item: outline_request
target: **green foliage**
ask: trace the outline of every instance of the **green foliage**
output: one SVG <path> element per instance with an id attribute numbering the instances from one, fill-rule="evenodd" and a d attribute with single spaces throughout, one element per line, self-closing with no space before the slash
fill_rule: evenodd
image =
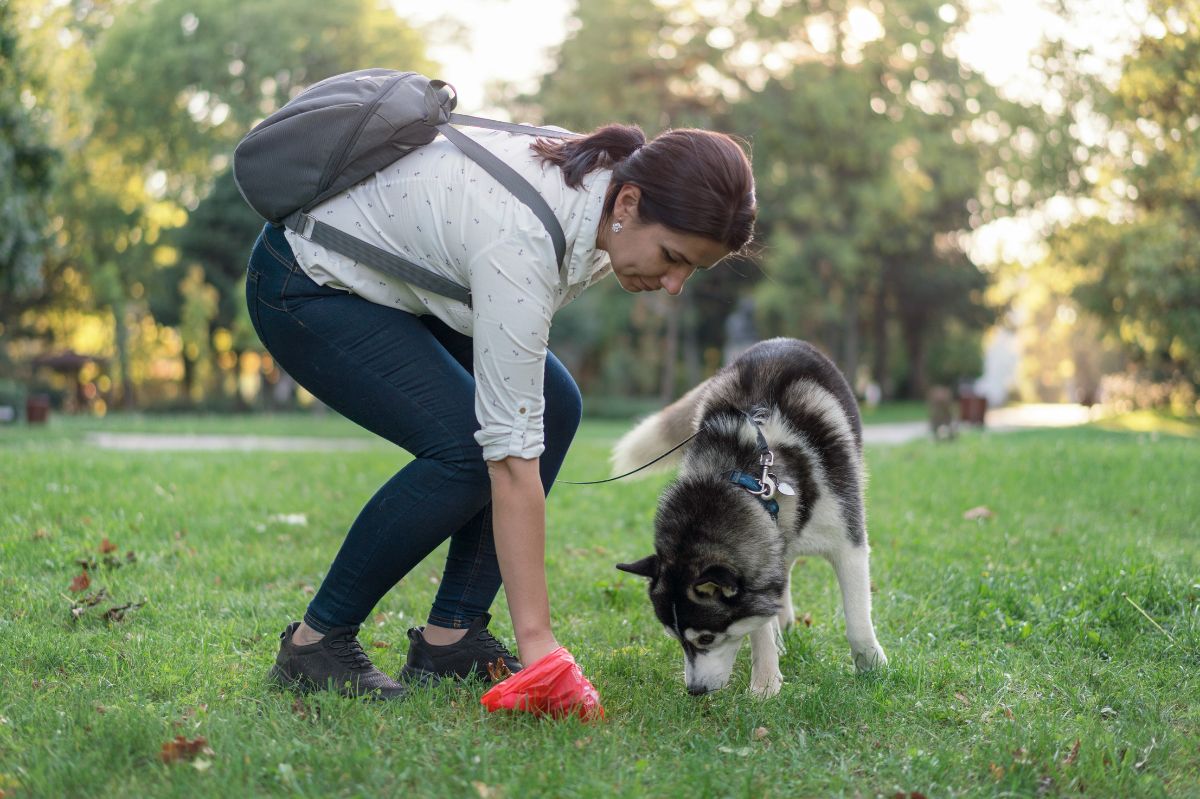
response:
<path id="1" fill-rule="evenodd" d="M 186 199 L 203 197 L 209 180 L 227 166 L 233 146 L 253 125 L 310 84 L 335 73 L 382 64 L 425 71 L 430 66 L 416 32 L 386 7 L 371 0 L 333 3 L 305 0 L 134 0 L 104 35 L 97 52 L 95 78 L 91 88 L 100 108 L 96 131 L 129 159 L 167 173 L 170 192 Z"/>
<path id="2" fill-rule="evenodd" d="M 1200 8 L 1154 1 L 1149 7 L 1162 30 L 1146 32 L 1125 64 L 1120 82 L 1105 109 L 1113 127 L 1113 137 L 1123 143 L 1106 158 L 1106 175 L 1096 193 L 1110 213 L 1061 230 L 1051 241 L 1055 260 L 1083 266 L 1085 276 L 1073 293 L 1078 302 L 1101 320 L 1109 334 L 1121 341 L 1152 378 L 1179 376 L 1200 384 L 1200 133 Z"/>
<path id="3" fill-rule="evenodd" d="M 20 305 L 39 295 L 43 288 L 41 270 L 47 238 L 45 209 L 52 184 L 52 170 L 59 154 L 46 141 L 44 111 L 31 101 L 25 60 L 27 45 L 20 37 L 23 19 L 11 2 L 1 0 L 0 5 L 0 325 L 11 321 L 10 317 Z"/>
<path id="4" fill-rule="evenodd" d="M 680 676 L 681 652 L 655 622 L 643 581 L 614 570 L 613 563 L 646 553 L 654 505 L 665 476 L 593 487 L 557 486 L 549 503 L 548 572 L 556 630 L 602 693 L 609 720 L 592 725 L 487 715 L 478 704 L 481 687 L 448 684 L 392 706 L 278 693 L 263 680 L 283 625 L 302 611 L 359 506 L 400 466 L 394 448 L 378 443 L 356 452 L 133 453 L 82 446 L 77 421 L 46 431 L 0 431 L 0 586 L 9 600 L 0 609 L 0 679 L 7 688 L 0 716 L 0 789 L 22 796 L 363 796 L 905 796 L 1185 797 L 1200 775 L 1195 739 L 1200 643 L 1196 482 L 1179 478 L 1200 468 L 1195 441 L 1090 430 L 962 436 L 953 444 L 924 443 L 868 450 L 874 616 L 892 665 L 882 674 L 859 677 L 852 672 L 833 572 L 817 557 L 797 565 L 792 586 L 797 612 L 813 622 L 787 634 L 781 696 L 765 703 L 747 696 L 749 657 L 742 653 L 730 688 L 704 698 L 687 697 Z M 382 669 L 395 674 L 405 658 L 405 629 L 424 621 L 444 552 L 439 551 L 398 585 L 368 619 L 361 640 Z M 608 446 L 625 425 L 584 425 L 563 471 L 566 480 L 603 476 Z M 231 420 L 227 433 L 360 434 L 340 419 L 294 420 Z M 72 620 L 69 584 L 79 573 L 78 559 L 95 561 L 86 595 L 105 587 L 110 598 Z M 227 420 L 112 420 L 114 428 L 219 433 Z M 177 735 L 206 737 L 213 754 L 169 765 L 159 761 L 160 746 Z M 513 640 L 503 600 L 494 606 L 496 635 Z M 103 618 L 108 607 L 145 601 L 117 622 Z M 994 516 L 970 522 L 963 512 L 987 504 Z M 116 547 L 110 564 L 99 549 L 104 538 Z"/>
<path id="5" fill-rule="evenodd" d="M 972 338 L 993 319 L 981 299 L 987 278 L 962 253 L 958 233 L 1049 194 L 1062 183 L 1053 170 L 1026 170 L 1025 160 L 1058 165 L 1061 151 L 1037 137 L 1058 122 L 1037 110 L 1006 101 L 978 74 L 967 69 L 945 45 L 967 21 L 967 5 L 918 0 L 869 6 L 879 30 L 862 29 L 863 8 L 849 3 L 794 2 L 774 8 L 624 0 L 616 5 L 584 1 L 577 7 L 578 26 L 558 52 L 556 66 L 533 98 L 549 120 L 583 129 L 613 120 L 640 122 L 650 134 L 666 126 L 712 126 L 744 136 L 752 144 L 760 205 L 759 230 L 766 279 L 754 285 L 755 269 L 728 270 L 694 280 L 688 292 L 703 292 L 680 327 L 696 352 L 720 351 L 724 321 L 739 295 L 753 291 L 759 310 L 760 333 L 793 335 L 820 342 L 854 378 L 864 350 L 873 356 L 870 372 L 890 383 L 890 339 L 904 342 L 908 375 L 898 382 L 920 397 L 930 368 L 931 341 L 964 329 Z M 1024 184 L 1023 193 L 991 191 L 984 181 L 990 170 Z M 604 310 L 637 331 L 636 313 L 605 302 Z"/>

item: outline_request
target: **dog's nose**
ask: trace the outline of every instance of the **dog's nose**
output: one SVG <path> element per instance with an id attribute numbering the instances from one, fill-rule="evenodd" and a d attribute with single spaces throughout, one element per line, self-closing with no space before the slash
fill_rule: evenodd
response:
<path id="1" fill-rule="evenodd" d="M 709 692 L 709 689 L 706 687 L 701 685 L 699 686 L 688 686 L 687 690 L 690 695 L 695 696 L 700 696 L 705 694 Z"/>

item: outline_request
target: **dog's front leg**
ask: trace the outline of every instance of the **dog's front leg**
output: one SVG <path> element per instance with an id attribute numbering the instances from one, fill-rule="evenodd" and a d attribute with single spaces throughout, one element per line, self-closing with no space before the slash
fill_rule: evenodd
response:
<path id="1" fill-rule="evenodd" d="M 779 652 L 777 645 L 779 630 L 777 617 L 772 617 L 769 622 L 759 627 L 750 633 L 752 667 L 750 686 L 751 693 L 760 698 L 770 698 L 779 693 L 783 680 L 779 667 Z"/>
<path id="2" fill-rule="evenodd" d="M 791 571 L 794 566 L 794 561 L 788 568 L 785 583 L 785 588 L 780 609 L 777 615 L 777 619 L 779 630 L 784 631 L 789 629 L 794 625 L 796 620 L 791 593 Z"/>
<path id="3" fill-rule="evenodd" d="M 871 617 L 871 603 L 869 569 L 869 548 L 865 542 L 859 545 L 847 544 L 829 558 L 834 568 L 841 589 L 847 633 L 855 666 L 860 673 L 886 665 L 887 659 L 876 638 Z"/>

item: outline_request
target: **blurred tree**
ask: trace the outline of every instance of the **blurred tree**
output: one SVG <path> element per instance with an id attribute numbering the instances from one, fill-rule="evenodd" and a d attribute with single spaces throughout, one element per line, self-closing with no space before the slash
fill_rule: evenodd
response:
<path id="1" fill-rule="evenodd" d="M 47 211 L 57 245 L 44 265 L 46 306 L 91 307 L 111 314 L 117 353 L 116 394 L 127 404 L 135 401 L 132 377 L 145 369 L 132 363 L 131 330 L 141 330 L 151 307 L 177 325 L 187 313 L 193 334 L 212 287 L 221 292 L 208 323 L 208 334 L 236 346 L 240 338 L 234 320 L 241 293 L 230 276 L 241 271 L 257 225 L 241 200 L 227 191 L 202 214 L 203 235 L 167 237 L 166 232 L 180 229 L 228 166 L 231 148 L 248 128 L 309 82 L 336 72 L 382 63 L 428 68 L 417 34 L 383 6 L 366 0 L 339 4 L 261 0 L 251 2 L 118 0 L 14 0 L 33 45 L 33 71 L 38 79 L 29 101 L 46 110 L 48 139 L 63 151 L 64 166 Z M 223 226 L 220 216 L 236 217 L 242 209 L 249 215 L 243 228 Z M 205 267 L 203 279 L 183 280 L 193 262 Z M 203 295 L 198 301 L 186 295 L 194 288 Z M 187 247 L 202 250 L 195 259 Z"/>
<path id="2" fill-rule="evenodd" d="M 19 310 L 42 293 L 43 285 L 41 269 L 49 232 L 46 207 L 52 184 L 52 173 L 58 154 L 46 141 L 45 109 L 38 104 L 25 63 L 28 41 L 22 41 L 25 18 L 9 0 L 0 0 L 0 330 L 13 324 Z"/>
<path id="3" fill-rule="evenodd" d="M 1069 121 L 1008 100 L 957 58 L 952 41 L 968 19 L 964 0 L 899 0 L 893 3 L 828 0 L 718 4 L 679 0 L 620 0 L 615 4 L 581 0 L 575 29 L 534 99 L 550 120 L 585 129 L 612 119 L 658 120 L 648 133 L 665 126 L 698 125 L 738 132 L 752 139 L 760 204 L 759 235 L 766 275 L 755 291 L 763 334 L 786 334 L 811 339 L 829 350 L 852 380 L 869 351 L 872 374 L 890 391 L 892 340 L 905 342 L 904 387 L 911 393 L 923 393 L 930 338 L 951 333 L 976 339 L 993 316 L 981 306 L 985 277 L 964 254 L 962 232 L 1054 194 L 1065 183 L 1072 152 L 1062 131 Z M 724 319 L 747 286 L 745 267 L 702 277 L 687 287 L 701 351 L 720 346 Z M 590 291 L 582 300 L 590 315 L 609 298 Z M 628 326 L 628 316 L 616 310 L 614 334 Z"/>
<path id="4" fill-rule="evenodd" d="M 1156 380 L 1181 375 L 1196 385 L 1200 384 L 1200 6 L 1150 0 L 1148 24 L 1134 52 L 1124 62 L 1120 81 L 1102 109 L 1111 125 L 1110 148 L 1095 195 L 1105 213 L 1061 230 L 1051 240 L 1052 258 L 1064 264 L 1081 266 L 1085 274 L 1073 294 Z"/>
<path id="5" fill-rule="evenodd" d="M 340 72 L 372 66 L 392 66 L 426 72 L 430 67 L 419 34 L 382 3 L 367 0 L 330 3 L 317 0 L 133 0 L 104 36 L 96 57 L 96 70 L 92 90 L 99 107 L 97 133 L 113 143 L 126 158 L 141 165 L 149 176 L 161 169 L 165 179 L 164 193 L 194 207 L 214 176 L 226 170 L 234 144 L 256 123 L 311 83 Z"/>
<path id="6" fill-rule="evenodd" d="M 723 51 L 708 41 L 713 22 L 696 14 L 692 3 L 657 3 L 641 0 L 579 0 L 573 31 L 556 53 L 556 62 L 532 97 L 518 98 L 517 106 L 536 106 L 545 121 L 582 131 L 613 122 L 640 125 L 650 138 L 666 128 L 697 127 L 738 131 L 728 116 L 742 88 L 719 71 Z M 680 297 L 626 296 L 614 280 L 592 288 L 556 319 L 551 344 L 575 366 L 583 386 L 611 395 L 627 394 L 670 396 L 701 379 L 706 352 L 720 352 L 724 318 L 734 306 L 740 274 L 727 268 L 696 277 Z"/>
<path id="7" fill-rule="evenodd" d="M 816 0 L 783 4 L 746 18 L 753 32 L 735 31 L 746 81 L 763 86 L 743 104 L 755 139 L 763 230 L 769 242 L 766 271 L 774 278 L 756 290 L 768 331 L 810 338 L 826 344 L 850 379 L 857 377 L 864 350 L 872 353 L 870 373 L 890 397 L 898 387 L 910 396 L 924 396 L 931 336 L 964 335 L 976 339 L 993 317 L 982 304 L 986 277 L 965 255 L 962 233 L 982 223 L 1053 194 L 1062 184 L 1062 164 L 1071 151 L 1049 143 L 1062 141 L 1063 120 L 1006 99 L 958 58 L 953 42 L 968 20 L 967 3 L 918 0 L 861 3 Z M 894 386 L 891 339 L 904 341 L 906 375 Z M 1037 171 L 1026 168 L 1029 158 L 1046 165 Z"/>

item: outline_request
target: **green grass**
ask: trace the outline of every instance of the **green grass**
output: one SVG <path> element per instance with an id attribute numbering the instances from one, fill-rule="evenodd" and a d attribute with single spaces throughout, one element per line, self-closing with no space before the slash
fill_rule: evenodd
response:
<path id="1" fill-rule="evenodd" d="M 122 453 L 80 446 L 77 428 L 43 431 L 8 430 L 0 443 L 0 789 L 4 796 L 664 796 L 989 796 L 1190 797 L 1200 795 L 1200 487 L 1200 444 L 1186 438 L 1088 429 L 1000 435 L 970 433 L 949 444 L 918 443 L 868 451 L 876 628 L 892 664 L 882 673 L 856 677 L 850 665 L 836 585 L 828 565 L 810 558 L 794 574 L 794 604 L 813 621 L 788 634 L 782 694 L 766 703 L 749 697 L 746 651 L 728 689 L 697 700 L 683 691 L 680 653 L 653 618 L 642 581 L 614 570 L 613 563 L 649 553 L 654 502 L 667 477 L 592 487 L 559 486 L 551 500 L 548 564 L 556 631 L 602 693 L 609 720 L 599 725 L 485 714 L 477 686 L 441 686 L 392 705 L 363 704 L 328 696 L 298 701 L 263 684 L 283 623 L 299 616 L 358 507 L 405 458 L 385 447 L 347 453 Z M 404 661 L 406 627 L 424 620 L 441 561 L 435 554 L 384 599 L 361 636 L 380 667 L 395 674 Z M 605 476 L 607 447 L 623 424 L 586 425 L 561 476 L 577 481 Z M 111 598 L 72 620 L 69 584 L 85 558 L 97 559 L 89 593 L 103 586 Z M 175 735 L 205 736 L 213 752 L 192 763 L 162 764 L 159 747 Z M 312 424 L 204 422 L 196 430 L 319 435 Z M 101 618 L 107 606 L 145 601 L 118 622 Z M 501 598 L 492 629 L 511 641 L 508 616 Z M 118 547 L 107 567 L 98 547 L 105 536 Z M 962 514 L 983 504 L 995 515 L 970 522 Z M 277 514 L 305 514 L 306 525 L 288 525 Z"/>

